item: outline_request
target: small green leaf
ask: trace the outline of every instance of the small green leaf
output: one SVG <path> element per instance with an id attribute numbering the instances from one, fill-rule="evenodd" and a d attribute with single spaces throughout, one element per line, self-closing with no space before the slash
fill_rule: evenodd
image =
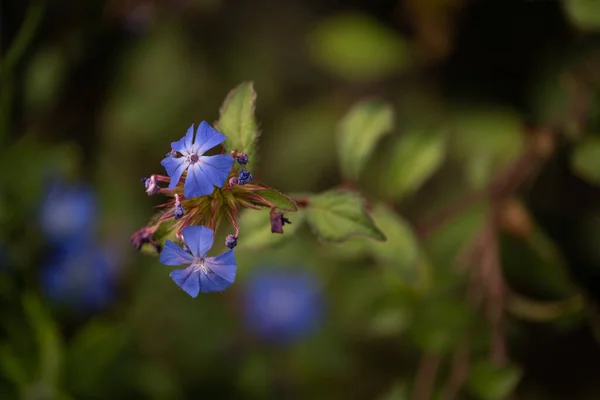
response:
<path id="1" fill-rule="evenodd" d="M 387 238 L 386 242 L 369 242 L 374 257 L 381 262 L 390 265 L 398 272 L 401 277 L 414 281 L 418 278 L 418 258 L 419 254 L 417 241 L 409 224 L 392 210 L 382 204 L 379 204 L 374 207 L 372 214 L 374 220 L 376 224 Z"/>
<path id="2" fill-rule="evenodd" d="M 217 125 L 220 132 L 227 136 L 223 146 L 229 151 L 237 150 L 239 152 L 243 152 L 249 155 L 249 165 L 255 162 L 256 150 L 259 133 L 258 125 L 254 115 L 256 99 L 257 95 L 254 89 L 253 82 L 244 82 L 229 92 L 220 110 L 220 118 Z"/>
<path id="3" fill-rule="evenodd" d="M 236 249 L 258 249 L 276 245 L 288 238 L 292 237 L 295 231 L 301 226 L 304 219 L 304 213 L 300 212 L 294 214 L 290 218 L 291 224 L 286 224 L 283 229 L 283 234 L 272 233 L 271 228 L 270 217 L 268 208 L 263 210 L 246 210 L 241 214 L 239 222 L 241 234 Z M 248 232 L 248 235 L 244 235 L 244 232 Z"/>
<path id="4" fill-rule="evenodd" d="M 393 126 L 394 114 L 390 105 L 382 101 L 370 100 L 358 103 L 344 116 L 338 128 L 338 144 L 339 154 L 342 172 L 346 178 L 357 180 L 378 141 L 392 130 Z"/>
<path id="5" fill-rule="evenodd" d="M 412 131 L 404 135 L 396 144 L 391 158 L 391 162 L 385 182 L 386 190 L 388 194 L 397 198 L 401 198 L 414 192 L 428 179 L 430 178 L 443 163 L 445 155 L 445 145 L 446 141 L 443 133 L 438 131 Z"/>
<path id="6" fill-rule="evenodd" d="M 307 220 L 317 235 L 324 240 L 335 242 L 341 242 L 352 236 L 367 236 L 381 241 L 385 240 L 385 236 L 375 225 L 373 221 L 365 210 L 364 199 L 357 194 L 352 192 L 340 190 L 333 190 L 311 197 L 308 202 L 307 211 Z"/>
<path id="7" fill-rule="evenodd" d="M 497 366 L 488 361 L 483 361 L 473 365 L 466 385 L 468 390 L 479 399 L 486 400 L 499 400 L 505 398 L 513 392 L 521 377 L 521 373 L 515 366 Z"/>
<path id="8" fill-rule="evenodd" d="M 266 200 L 274 205 L 278 209 L 282 211 L 294 212 L 298 210 L 298 206 L 296 205 L 295 201 L 286 195 L 279 192 L 273 189 L 268 189 L 266 190 L 261 190 L 252 192 L 262 197 Z"/>
<path id="9" fill-rule="evenodd" d="M 576 173 L 583 178 L 595 184 L 600 184 L 600 138 L 593 137 L 589 137 L 577 145 L 572 156 L 572 165 Z"/>

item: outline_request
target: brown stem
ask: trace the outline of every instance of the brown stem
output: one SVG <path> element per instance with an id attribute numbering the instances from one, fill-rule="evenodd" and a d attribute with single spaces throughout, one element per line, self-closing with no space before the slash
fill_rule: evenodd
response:
<path id="1" fill-rule="evenodd" d="M 459 394 L 461 388 L 468 376 L 469 368 L 469 351 L 468 342 L 465 340 L 455 351 L 453 355 L 450 374 L 446 383 L 442 391 L 442 400 L 454 400 Z"/>
<path id="2" fill-rule="evenodd" d="M 424 353 L 421 358 L 415 379 L 411 400 L 430 400 L 433 390 L 441 358 L 438 354 Z"/>

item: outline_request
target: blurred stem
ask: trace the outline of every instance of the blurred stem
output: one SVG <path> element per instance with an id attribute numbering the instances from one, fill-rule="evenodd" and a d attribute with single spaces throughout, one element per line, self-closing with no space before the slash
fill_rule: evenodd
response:
<path id="1" fill-rule="evenodd" d="M 36 1 L 31 3 L 27 10 L 24 21 L 0 63 L 0 144 L 7 135 L 10 127 L 10 119 L 12 108 L 13 89 L 14 85 L 12 81 L 12 71 L 18 63 L 31 43 L 39 26 L 42 19 L 44 5 L 42 1 Z"/>
<path id="2" fill-rule="evenodd" d="M 2 83 L 9 78 L 13 68 L 15 67 L 31 43 L 35 35 L 35 33 L 42 19 L 44 5 L 42 1 L 36 1 L 31 3 L 27 10 L 24 21 L 7 51 L 4 60 L 0 66 L 0 80 Z"/>
<path id="3" fill-rule="evenodd" d="M 466 340 L 454 351 L 450 374 L 447 382 L 442 391 L 441 399 L 446 400 L 454 400 L 459 394 L 462 386 L 468 377 L 469 367 L 469 350 L 468 341 Z"/>
<path id="4" fill-rule="evenodd" d="M 432 394 L 441 359 L 442 358 L 438 354 L 426 353 L 422 355 L 415 379 L 411 400 L 429 400 Z"/>

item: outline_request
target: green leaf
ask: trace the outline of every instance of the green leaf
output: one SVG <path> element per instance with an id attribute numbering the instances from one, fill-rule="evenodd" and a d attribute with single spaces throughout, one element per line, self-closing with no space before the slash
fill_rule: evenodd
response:
<path id="1" fill-rule="evenodd" d="M 357 194 L 352 192 L 341 190 L 334 190 L 312 196 L 309 200 L 306 210 L 307 214 L 307 220 L 317 235 L 322 239 L 334 242 L 341 242 L 352 236 L 367 236 L 381 241 L 385 240 L 385 236 L 376 226 L 371 218 L 365 210 L 364 199 Z"/>
<path id="2" fill-rule="evenodd" d="M 600 184 L 600 138 L 593 137 L 589 137 L 577 145 L 572 155 L 572 165 L 575 172 L 581 177 L 595 184 Z"/>
<path id="3" fill-rule="evenodd" d="M 261 190 L 252 192 L 262 197 L 266 200 L 274 205 L 278 209 L 282 211 L 294 212 L 298 210 L 298 206 L 296 205 L 295 201 L 286 195 L 279 192 L 273 189 L 268 189 L 266 190 Z"/>
<path id="4" fill-rule="evenodd" d="M 504 399 L 513 392 L 521 377 L 521 372 L 515 366 L 497 366 L 488 361 L 482 361 L 472 366 L 466 386 L 469 391 L 478 398 L 484 400 L 497 400 Z"/>
<path id="5" fill-rule="evenodd" d="M 359 176 L 378 141 L 392 130 L 394 121 L 394 114 L 391 106 L 385 102 L 373 100 L 359 102 L 344 116 L 338 128 L 338 145 L 341 168 L 345 177 L 356 180 Z"/>
<path id="6" fill-rule="evenodd" d="M 280 243 L 286 239 L 291 238 L 301 225 L 304 219 L 304 212 L 298 212 L 289 218 L 292 223 L 283 227 L 284 234 L 271 233 L 270 214 L 268 209 L 262 210 L 246 210 L 241 214 L 239 222 L 241 233 L 236 250 L 251 249 L 259 249 L 273 246 Z M 250 234 L 244 235 L 245 232 Z"/>
<path id="7" fill-rule="evenodd" d="M 445 145 L 446 141 L 443 133 L 438 131 L 412 131 L 402 136 L 395 146 L 391 157 L 391 161 L 385 181 L 385 186 L 387 194 L 399 199 L 415 192 L 426 180 L 430 178 L 443 163 L 445 155 Z"/>
<path id="8" fill-rule="evenodd" d="M 345 79 L 353 81 L 370 81 L 383 78 L 406 69 L 411 64 L 411 57 L 407 41 L 396 32 L 387 28 L 374 19 L 368 17 L 363 14 L 347 13 L 324 20 L 318 26 L 309 36 L 308 43 L 312 56 L 316 62 L 333 73 Z"/>
<path id="9" fill-rule="evenodd" d="M 254 115 L 256 99 L 257 95 L 254 89 L 253 82 L 244 82 L 229 92 L 220 110 L 220 118 L 217 125 L 220 132 L 227 136 L 223 146 L 229 151 L 237 150 L 239 152 L 243 152 L 249 154 L 249 166 L 255 161 L 257 142 L 259 131 L 257 122 Z"/>
<path id="10" fill-rule="evenodd" d="M 418 263 L 419 253 L 418 244 L 413 232 L 412 227 L 401 217 L 392 210 L 382 204 L 377 204 L 374 208 L 372 214 L 374 220 L 376 224 L 381 230 L 387 239 L 385 242 L 369 242 L 374 258 L 385 264 L 392 266 L 398 273 L 401 277 L 413 281 L 418 278 Z"/>
<path id="11" fill-rule="evenodd" d="M 573 24 L 579 28 L 586 31 L 600 31 L 600 3 L 596 0 L 566 0 L 563 4 L 566 14 Z"/>

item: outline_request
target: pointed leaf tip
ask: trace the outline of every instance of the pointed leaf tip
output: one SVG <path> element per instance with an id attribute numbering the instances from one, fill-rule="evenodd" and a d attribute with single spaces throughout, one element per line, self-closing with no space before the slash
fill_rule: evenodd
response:
<path id="1" fill-rule="evenodd" d="M 353 106 L 343 118 L 338 127 L 337 137 L 340 161 L 342 173 L 348 178 L 355 180 L 358 178 L 379 140 L 392 131 L 394 122 L 394 115 L 392 107 L 389 104 L 379 100 L 365 100 Z"/>
<path id="2" fill-rule="evenodd" d="M 219 131 L 227 136 L 224 145 L 227 151 L 231 151 L 236 150 L 248 154 L 249 158 L 249 164 L 253 163 L 256 157 L 257 141 L 259 134 L 258 124 L 255 117 L 255 108 L 257 95 L 252 81 L 242 83 L 230 91 L 223 103 L 220 110 L 220 118 L 217 124 Z"/>
<path id="3" fill-rule="evenodd" d="M 366 236 L 381 241 L 387 240 L 384 235 L 377 227 L 365 209 L 364 200 L 361 196 L 353 192 L 342 190 L 332 190 L 311 197 L 306 209 L 307 215 L 307 220 L 317 235 L 324 240 L 335 242 L 341 242 L 353 236 Z"/>

